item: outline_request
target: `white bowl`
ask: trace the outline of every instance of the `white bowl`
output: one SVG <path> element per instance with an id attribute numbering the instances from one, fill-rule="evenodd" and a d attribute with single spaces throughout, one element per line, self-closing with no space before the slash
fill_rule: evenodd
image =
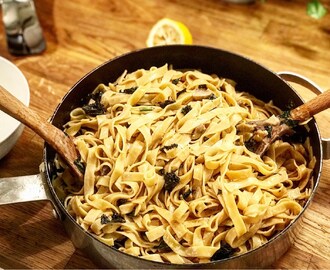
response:
<path id="1" fill-rule="evenodd" d="M 28 107 L 30 99 L 30 92 L 27 80 L 26 79 L 23 74 L 18 67 L 11 62 L 4 58 L 0 56 L 0 85 L 6 89 Z M 4 157 L 12 148 L 15 144 L 23 131 L 24 125 L 0 110 L 0 159 Z"/>

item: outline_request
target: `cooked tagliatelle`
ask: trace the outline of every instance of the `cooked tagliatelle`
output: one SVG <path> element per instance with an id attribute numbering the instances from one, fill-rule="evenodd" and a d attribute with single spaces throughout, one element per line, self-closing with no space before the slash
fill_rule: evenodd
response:
<path id="1" fill-rule="evenodd" d="M 259 247 L 290 224 L 300 212 L 311 191 L 312 172 L 315 162 L 308 138 L 302 143 L 280 139 L 271 144 L 266 154 L 261 157 L 250 150 L 246 143 L 250 130 L 242 127 L 250 121 L 280 114 L 281 110 L 270 103 L 265 103 L 244 92 L 237 92 L 233 81 L 197 71 L 177 71 L 165 66 L 141 69 L 131 73 L 124 72 L 115 82 L 97 86 L 86 105 L 71 111 L 70 120 L 65 126 L 65 132 L 73 137 L 81 158 L 79 164 L 84 170 L 84 183 L 79 183 L 72 177 L 64 163 L 58 157 L 55 162 L 57 174 L 54 180 L 54 187 L 68 211 L 85 230 L 94 234 L 99 240 L 124 252 L 149 260 L 181 264 L 186 263 L 204 263 L 240 254 Z"/>

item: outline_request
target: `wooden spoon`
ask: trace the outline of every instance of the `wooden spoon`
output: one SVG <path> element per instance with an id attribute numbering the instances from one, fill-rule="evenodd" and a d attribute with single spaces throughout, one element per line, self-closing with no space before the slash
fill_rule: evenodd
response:
<path id="1" fill-rule="evenodd" d="M 306 103 L 292 110 L 291 111 L 290 116 L 291 114 L 291 119 L 298 121 L 304 121 L 317 114 L 320 112 L 330 108 L 330 89 L 329 89 Z"/>
<path id="2" fill-rule="evenodd" d="M 67 164 L 78 179 L 82 181 L 83 180 L 83 176 L 82 172 L 78 169 L 77 163 L 79 159 L 75 146 L 71 138 L 68 136 L 61 130 L 57 128 L 48 122 L 42 120 L 40 116 L 33 110 L 25 105 L 4 88 L 0 85 L 0 109 L 6 113 L 30 128 L 47 142 L 61 157 Z"/>
<path id="3" fill-rule="evenodd" d="M 283 115 L 275 117 L 278 119 L 275 124 L 270 124 L 270 120 L 263 120 L 250 122 L 254 128 L 255 132 L 259 130 L 266 130 L 266 126 L 271 126 L 270 136 L 266 136 L 263 140 L 257 143 L 254 148 L 254 152 L 262 156 L 266 152 L 270 145 L 272 143 L 283 135 L 293 133 L 293 128 L 292 124 L 296 124 L 300 122 L 303 122 L 309 119 L 313 116 L 322 111 L 330 108 L 330 89 L 329 89 L 311 100 L 300 106 L 290 111 L 285 113 L 286 117 L 284 119 Z"/>

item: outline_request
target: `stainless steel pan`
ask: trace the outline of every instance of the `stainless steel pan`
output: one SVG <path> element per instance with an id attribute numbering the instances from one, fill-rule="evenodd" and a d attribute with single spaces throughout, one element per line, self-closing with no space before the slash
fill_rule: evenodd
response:
<path id="1" fill-rule="evenodd" d="M 125 70 L 131 72 L 140 68 L 149 68 L 153 66 L 160 66 L 166 63 L 171 64 L 176 69 L 200 69 L 206 73 L 214 73 L 235 80 L 239 91 L 246 91 L 265 101 L 273 100 L 275 104 L 283 109 L 292 102 L 296 107 L 304 102 L 297 93 L 281 76 L 300 83 L 317 92 L 321 91 L 318 87 L 303 77 L 286 72 L 279 74 L 273 72 L 249 59 L 233 53 L 209 47 L 173 45 L 169 46 L 149 48 L 129 53 L 111 60 L 93 70 L 76 83 L 66 95 L 55 111 L 51 119 L 52 123 L 60 128 L 68 121 L 69 113 L 72 109 L 82 104 L 84 98 L 100 83 L 106 83 L 114 81 Z M 314 119 L 308 123 L 310 129 L 309 134 L 312 144 L 314 154 L 317 160 L 313 176 L 312 195 L 297 219 L 283 231 L 274 237 L 266 244 L 254 250 L 242 255 L 226 259 L 203 264 L 181 265 L 158 263 L 138 258 L 121 252 L 114 248 L 108 246 L 98 240 L 91 234 L 83 230 L 66 211 L 56 194 L 52 186 L 52 166 L 55 153 L 47 144 L 44 148 L 44 157 L 45 171 L 37 175 L 0 179 L 0 205 L 5 204 L 36 200 L 48 200 L 52 203 L 56 217 L 61 220 L 69 236 L 76 247 L 82 250 L 100 267 L 129 269 L 130 268 L 186 269 L 205 268 L 259 268 L 269 266 L 281 257 L 291 245 L 301 225 L 301 220 L 313 197 L 318 186 L 322 165 L 322 160 L 330 157 L 329 140 L 321 138 L 317 125 Z"/>

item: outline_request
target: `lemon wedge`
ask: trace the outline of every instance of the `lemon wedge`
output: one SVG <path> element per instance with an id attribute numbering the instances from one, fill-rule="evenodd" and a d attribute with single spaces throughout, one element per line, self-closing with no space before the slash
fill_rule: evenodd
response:
<path id="1" fill-rule="evenodd" d="M 162 45 L 179 44 L 192 44 L 192 36 L 188 28 L 183 23 L 167 18 L 163 18 L 156 23 L 152 28 L 149 33 L 146 43 L 147 47 Z"/>

